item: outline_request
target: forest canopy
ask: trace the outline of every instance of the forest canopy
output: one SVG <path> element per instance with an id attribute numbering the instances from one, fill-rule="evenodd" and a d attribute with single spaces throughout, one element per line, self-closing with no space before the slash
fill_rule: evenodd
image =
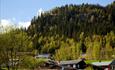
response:
<path id="1" fill-rule="evenodd" d="M 85 53 L 85 58 L 92 59 L 110 59 L 114 57 L 115 43 L 115 2 L 113 2 L 113 3 L 106 6 L 94 5 L 90 4 L 74 5 L 72 4 L 59 7 L 57 7 L 49 11 L 47 11 L 41 14 L 41 16 L 34 17 L 31 21 L 31 25 L 28 27 L 27 31 L 28 35 L 32 37 L 33 45 L 34 43 L 34 48 L 38 50 L 39 53 L 49 53 L 53 54 L 55 58 L 59 60 L 63 60 L 76 59 L 80 57 Z M 64 55 L 67 54 L 69 55 Z M 91 50 L 93 51 L 90 51 Z"/>

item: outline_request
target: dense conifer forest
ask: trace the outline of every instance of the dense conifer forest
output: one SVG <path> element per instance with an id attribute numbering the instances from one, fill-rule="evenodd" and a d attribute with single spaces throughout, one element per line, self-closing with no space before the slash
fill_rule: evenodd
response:
<path id="1" fill-rule="evenodd" d="M 114 2 L 111 4 L 106 6 L 94 5 L 90 4 L 74 5 L 72 4 L 59 7 L 57 7 L 51 10 L 41 14 L 41 16 L 34 17 L 31 21 L 31 24 L 27 30 L 28 35 L 32 37 L 32 40 L 34 48 L 35 49 L 40 53 L 49 53 L 53 54 L 55 59 L 60 60 L 67 60 L 80 58 L 84 57 L 88 59 L 110 59 L 115 58 L 115 35 L 115 2 Z"/>

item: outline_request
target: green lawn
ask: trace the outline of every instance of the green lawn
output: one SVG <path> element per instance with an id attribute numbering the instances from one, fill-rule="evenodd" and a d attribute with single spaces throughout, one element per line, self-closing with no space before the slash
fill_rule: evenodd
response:
<path id="1" fill-rule="evenodd" d="M 99 62 L 101 60 L 86 60 L 86 62 L 85 60 L 86 64 L 91 64 L 93 62 Z M 101 61 L 105 62 L 108 61 L 112 61 L 110 60 L 102 60 Z"/>

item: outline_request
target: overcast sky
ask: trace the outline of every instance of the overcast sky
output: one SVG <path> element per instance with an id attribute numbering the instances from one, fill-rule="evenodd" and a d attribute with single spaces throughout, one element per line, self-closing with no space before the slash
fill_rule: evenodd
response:
<path id="1" fill-rule="evenodd" d="M 115 0 L 0 0 L 0 24 L 4 25 L 5 23 L 5 26 L 11 24 L 11 23 L 14 24 L 25 27 L 28 27 L 32 18 L 37 15 L 41 15 L 39 14 L 43 11 L 46 11 L 51 10 L 51 9 L 56 7 L 57 6 L 61 6 L 67 4 L 78 4 L 76 5 L 84 3 L 93 4 L 99 4 L 103 6 L 107 6 L 106 5 L 111 3 Z"/>

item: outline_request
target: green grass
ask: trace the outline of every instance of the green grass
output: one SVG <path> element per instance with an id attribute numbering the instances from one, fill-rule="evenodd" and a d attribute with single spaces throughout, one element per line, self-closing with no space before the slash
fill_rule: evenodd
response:
<path id="1" fill-rule="evenodd" d="M 6 68 L 1 68 L 0 70 L 9 70 Z"/>
<path id="2" fill-rule="evenodd" d="M 86 64 L 91 64 L 93 62 L 99 62 L 101 60 L 86 60 L 86 62 L 85 60 Z M 101 61 L 105 62 L 108 61 L 112 61 L 110 60 L 102 60 Z"/>

